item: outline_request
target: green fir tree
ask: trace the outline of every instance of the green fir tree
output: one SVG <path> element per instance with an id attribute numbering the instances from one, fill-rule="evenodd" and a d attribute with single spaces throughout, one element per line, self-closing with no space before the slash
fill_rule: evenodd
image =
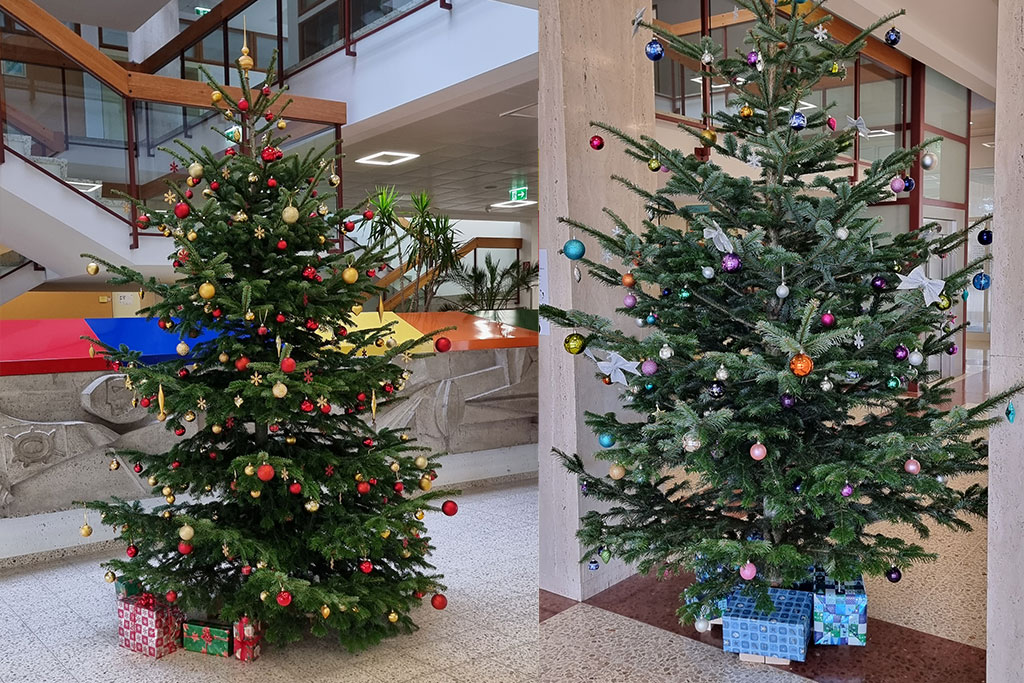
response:
<path id="1" fill-rule="evenodd" d="M 129 558 L 103 564 L 121 579 L 139 581 L 147 591 L 189 610 L 231 621 L 244 616 L 263 623 L 268 642 L 284 642 L 332 633 L 353 651 L 415 628 L 411 612 L 431 593 L 435 607 L 444 608 L 443 586 L 428 559 L 432 547 L 422 518 L 440 492 L 429 492 L 438 461 L 399 431 L 374 427 L 377 406 L 393 401 L 409 375 L 396 358 L 409 358 L 430 336 L 396 343 L 390 324 L 352 331 L 353 310 L 379 291 L 366 272 L 389 260 L 396 246 L 383 238 L 330 253 L 328 237 L 356 227 L 347 210 L 332 210 L 338 178 L 333 171 L 334 148 L 311 150 L 302 157 L 283 155 L 285 99 L 266 82 L 250 88 L 248 71 L 238 67 L 243 97 L 235 100 L 206 73 L 220 108 L 240 127 L 227 134 L 238 144 L 222 156 L 178 142 L 181 151 L 165 149 L 190 171 L 188 183 L 170 185 L 171 210 L 154 210 L 137 201 L 145 225 L 162 228 L 173 240 L 176 282 L 166 284 L 105 262 L 115 284 L 133 283 L 162 298 L 142 312 L 179 339 L 177 359 L 145 366 L 138 351 L 106 347 L 102 353 L 126 374 L 126 386 L 165 424 L 174 444 L 164 453 L 118 452 L 116 458 L 134 467 L 164 501 L 154 507 L 119 500 L 88 502 L 128 545 Z M 394 206 L 382 192 L 362 220 L 394 220 Z"/>
<path id="2" fill-rule="evenodd" d="M 791 17 L 791 2 L 736 1 L 756 16 L 743 48 L 727 56 L 708 36 L 693 44 L 652 26 L 664 46 L 704 65 L 702 76 L 735 84 L 734 113 L 717 112 L 714 130 L 680 126 L 712 153 L 710 160 L 662 146 L 646 135 L 636 139 L 609 125 L 593 124 L 625 144 L 626 153 L 657 171 L 664 164 L 671 173 L 661 189 L 652 193 L 618 177 L 639 196 L 651 217 L 635 230 L 607 208 L 614 234 L 564 218 L 571 230 L 622 260 L 625 271 L 582 257 L 594 279 L 637 299 L 617 310 L 648 328 L 637 337 L 600 314 L 542 306 L 542 315 L 572 332 L 565 347 L 603 349 L 643 364 L 622 393 L 626 414 L 587 414 L 587 422 L 608 446 L 595 456 L 612 464 L 606 476 L 590 474 L 579 455 L 558 453 L 589 495 L 607 504 L 585 515 L 579 535 L 590 558 L 603 549 L 644 571 L 695 572 L 701 579 L 682 595 L 681 620 L 714 616 L 717 601 L 742 584 L 767 609 L 769 585 L 794 586 L 816 565 L 838 580 L 886 572 L 936 558 L 919 545 L 880 531 L 877 522 L 905 525 L 927 538 L 929 523 L 969 532 L 968 515 L 985 516 L 988 490 L 976 484 L 960 490 L 948 478 L 986 470 L 987 443 L 976 435 L 997 420 L 987 415 L 1013 392 L 992 397 L 973 408 L 943 408 L 953 392 L 927 360 L 946 353 L 963 326 L 951 325 L 947 314 L 985 259 L 975 260 L 940 283 L 921 280 L 927 260 L 959 250 L 975 228 L 943 236 L 929 224 L 905 234 L 885 233 L 866 207 L 892 197 L 890 186 L 932 142 L 878 159 L 854 185 L 837 157 L 851 150 L 858 129 L 837 130 L 827 107 L 806 115 L 796 109 L 820 81 L 853 62 L 870 33 L 903 13 L 886 16 L 845 46 L 814 32 L 831 18 L 805 20 L 803 10 L 814 11 L 825 2 L 806 3 Z M 752 163 L 754 177 L 731 177 L 714 162 L 714 156 Z M 668 215 L 686 220 L 687 231 L 661 224 Z M 904 276 L 926 287 L 899 288 Z M 711 208 L 703 215 L 687 207 L 694 203 Z"/>

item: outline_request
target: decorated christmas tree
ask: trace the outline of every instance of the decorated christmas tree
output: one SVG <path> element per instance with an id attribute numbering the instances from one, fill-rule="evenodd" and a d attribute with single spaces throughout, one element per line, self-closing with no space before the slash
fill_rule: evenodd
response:
<path id="1" fill-rule="evenodd" d="M 697 141 L 694 154 L 667 148 L 648 136 L 632 137 L 604 123 L 590 142 L 596 153 L 609 153 L 602 134 L 622 142 L 626 153 L 656 172 L 667 170 L 661 189 L 651 192 L 619 179 L 637 194 L 650 219 L 631 227 L 608 208 L 609 226 L 591 226 L 563 217 L 571 237 L 561 253 L 586 266 L 597 283 L 621 289 L 624 299 L 616 314 L 634 319 L 640 330 L 600 313 L 544 307 L 541 313 L 568 332 L 565 348 L 598 359 L 598 378 L 623 395 L 623 413 L 586 414 L 610 469 L 591 474 L 578 454 L 558 454 L 579 479 L 583 493 L 604 503 L 584 516 L 579 533 L 587 556 L 619 557 L 644 572 L 695 573 L 699 581 L 685 590 L 678 616 L 706 631 L 725 597 L 738 587 L 771 612 L 768 587 L 800 584 L 815 567 L 839 582 L 882 573 L 895 583 L 910 565 L 936 558 L 916 542 L 897 536 L 900 525 L 927 538 L 930 523 L 969 532 L 968 516 L 985 516 L 988 490 L 980 484 L 957 488 L 954 476 L 986 470 L 987 444 L 978 434 L 997 420 L 989 414 L 1013 392 L 992 397 L 975 407 L 950 407 L 950 380 L 939 377 L 937 358 L 958 351 L 955 340 L 963 328 L 949 315 L 965 287 L 982 271 L 984 259 L 974 260 L 942 281 L 928 276 L 928 263 L 959 251 L 976 227 L 946 235 L 935 225 L 913 226 L 909 233 L 889 233 L 865 209 L 916 187 L 908 172 L 919 155 L 927 169 L 935 160 L 926 146 L 896 151 L 874 162 L 855 184 L 838 156 L 849 153 L 864 123 L 841 130 L 829 106 L 806 112 L 798 109 L 824 77 L 843 76 L 871 33 L 901 14 L 885 17 L 845 45 L 831 41 L 825 25 L 832 17 L 807 18 L 823 4 L 736 0 L 755 17 L 743 47 L 728 55 L 707 36 L 693 44 L 657 28 L 645 52 L 654 61 L 670 49 L 700 65 L 703 77 L 733 86 L 729 108 L 715 114 L 714 129 L 681 125 Z M 728 158 L 751 166 L 750 176 L 731 176 L 715 161 Z M 606 252 L 606 259 L 588 259 L 585 241 Z M 891 46 L 901 37 L 894 27 L 885 36 Z M 974 286 L 989 286 L 982 273 Z"/>
<path id="2" fill-rule="evenodd" d="M 334 192 L 317 193 L 317 187 L 337 187 L 333 147 L 299 156 L 284 156 L 286 100 L 267 83 L 249 87 L 250 57 L 238 59 L 241 98 L 210 80 L 213 102 L 234 125 L 226 134 L 233 143 L 223 156 L 177 142 L 178 149 L 164 149 L 189 170 L 185 184 L 169 186 L 169 210 L 155 210 L 137 202 L 141 224 L 161 229 L 173 242 L 175 282 L 168 285 L 106 262 L 114 284 L 134 283 L 160 298 L 142 312 L 177 339 L 178 359 L 145 366 L 138 351 L 106 347 L 101 352 L 123 372 L 138 401 L 166 425 L 172 446 L 164 453 L 118 452 L 110 467 L 132 466 L 164 500 L 154 507 L 136 501 L 90 502 L 127 544 L 127 558 L 107 561 L 107 581 L 137 582 L 149 594 L 187 610 L 233 622 L 243 618 L 262 623 L 267 641 L 294 641 L 309 632 L 322 637 L 333 631 L 344 645 L 355 650 L 415 627 L 410 612 L 428 595 L 437 610 L 447 605 L 440 579 L 427 559 L 431 546 L 422 520 L 439 492 L 429 492 L 438 466 L 435 457 L 399 431 L 374 427 L 378 408 L 395 399 L 409 375 L 400 363 L 429 342 L 429 337 L 397 341 L 390 323 L 352 329 L 354 317 L 377 291 L 371 272 L 389 259 L 395 245 L 382 238 L 360 244 L 346 234 L 345 248 L 328 250 L 334 235 L 351 232 L 362 222 L 394 220 L 393 194 L 380 193 L 374 206 L 334 211 Z M 450 516 L 458 509 L 452 500 L 439 508 Z"/>

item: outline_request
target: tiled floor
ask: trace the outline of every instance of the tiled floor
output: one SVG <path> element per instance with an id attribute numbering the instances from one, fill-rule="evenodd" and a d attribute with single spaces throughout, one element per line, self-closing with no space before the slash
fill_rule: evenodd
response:
<path id="1" fill-rule="evenodd" d="M 445 577 L 449 606 L 442 612 L 425 605 L 415 617 L 421 628 L 416 634 L 392 639 L 367 652 L 352 656 L 331 641 L 313 639 L 285 648 L 268 648 L 260 661 L 248 664 L 181 651 L 155 661 L 118 647 L 116 639 L 117 620 L 112 586 L 103 582 L 103 572 L 97 565 L 104 557 L 79 558 L 40 568 L 0 572 L 0 683 L 250 683 L 271 682 L 310 683 L 522 683 L 538 680 L 537 533 L 537 490 L 535 481 L 498 488 L 469 490 L 459 498 L 459 514 L 451 518 L 435 515 L 428 522 L 437 551 L 433 559 Z"/>

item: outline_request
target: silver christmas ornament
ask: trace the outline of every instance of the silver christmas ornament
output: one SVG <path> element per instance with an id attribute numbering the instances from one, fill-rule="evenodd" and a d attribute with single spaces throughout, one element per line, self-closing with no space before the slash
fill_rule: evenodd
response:
<path id="1" fill-rule="evenodd" d="M 725 365 L 720 365 L 715 375 L 716 379 L 720 381 L 724 381 L 729 378 L 729 374 L 728 370 L 723 366 Z"/>
<path id="2" fill-rule="evenodd" d="M 833 388 L 833 384 L 830 379 L 826 377 L 820 382 L 820 387 L 822 391 L 831 391 Z"/>
<path id="3" fill-rule="evenodd" d="M 776 295 L 779 299 L 784 299 L 788 297 L 790 293 L 790 290 L 787 285 L 784 283 L 778 286 L 775 291 Z"/>
<path id="4" fill-rule="evenodd" d="M 913 366 L 918 366 L 922 364 L 924 360 L 924 356 L 920 351 L 915 349 L 908 357 L 908 362 Z"/>
<path id="5" fill-rule="evenodd" d="M 683 439 L 683 447 L 686 452 L 694 452 L 700 449 L 702 445 L 702 443 L 699 438 L 694 434 L 686 434 Z"/>
<path id="6" fill-rule="evenodd" d="M 935 478 L 937 482 L 941 484 L 945 484 L 947 480 L 946 476 L 944 475 L 937 475 Z"/>
<path id="7" fill-rule="evenodd" d="M 641 328 L 645 326 L 645 322 L 644 318 L 639 318 L 639 317 L 635 319 L 635 323 L 637 327 L 641 327 Z"/>
<path id="8" fill-rule="evenodd" d="M 668 360 L 674 356 L 674 351 L 666 342 L 659 351 L 659 357 L 663 360 Z"/>
<path id="9" fill-rule="evenodd" d="M 930 170 L 934 168 L 937 164 L 938 158 L 932 153 L 927 151 L 921 158 L 921 164 L 922 168 L 926 170 Z"/>
<path id="10" fill-rule="evenodd" d="M 835 234 L 836 238 L 841 241 L 845 241 L 849 236 L 849 232 L 847 228 L 843 227 L 836 228 Z"/>
<path id="11" fill-rule="evenodd" d="M 711 629 L 711 625 L 709 621 L 703 617 L 699 617 L 694 623 L 694 628 L 700 633 L 705 633 Z"/>
<path id="12" fill-rule="evenodd" d="M 715 272 L 713 268 L 709 266 L 704 266 L 701 271 L 704 278 L 709 279 L 709 280 L 714 278 Z"/>

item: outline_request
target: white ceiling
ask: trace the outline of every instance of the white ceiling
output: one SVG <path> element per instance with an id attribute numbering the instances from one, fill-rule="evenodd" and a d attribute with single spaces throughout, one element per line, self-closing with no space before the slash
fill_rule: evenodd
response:
<path id="1" fill-rule="evenodd" d="M 516 209 L 489 209 L 490 204 L 508 200 L 508 192 L 513 180 L 526 179 L 530 200 L 537 200 L 539 191 L 536 106 L 538 83 L 535 79 L 502 91 L 344 146 L 344 191 L 346 204 L 352 204 L 379 185 L 393 185 L 401 195 L 427 190 L 432 196 L 437 209 L 457 218 L 522 219 L 536 217 L 537 205 Z M 422 155 L 411 161 L 393 166 L 374 166 L 354 163 L 356 159 L 381 151 L 409 152 Z M 502 115 L 514 111 L 517 115 Z"/>
<path id="2" fill-rule="evenodd" d="M 129 31 L 135 30 L 166 4 L 168 0 L 90 0 L 86 3 L 79 0 L 34 0 L 38 5 L 49 13 L 62 21 L 80 23 L 86 25 Z"/>

